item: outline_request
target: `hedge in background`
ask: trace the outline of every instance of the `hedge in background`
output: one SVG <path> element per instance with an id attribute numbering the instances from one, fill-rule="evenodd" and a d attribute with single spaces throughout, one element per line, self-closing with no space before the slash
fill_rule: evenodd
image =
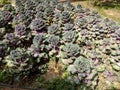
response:
<path id="1" fill-rule="evenodd" d="M 103 4 L 103 6 L 107 5 L 111 5 L 120 4 L 120 0 L 93 0 L 92 3 L 96 6 L 102 6 Z"/>

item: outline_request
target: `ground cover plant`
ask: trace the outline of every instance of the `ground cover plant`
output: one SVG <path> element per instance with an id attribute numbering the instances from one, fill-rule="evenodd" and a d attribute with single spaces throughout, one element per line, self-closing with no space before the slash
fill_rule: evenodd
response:
<path id="1" fill-rule="evenodd" d="M 64 73 L 66 73 L 65 79 L 71 83 L 74 83 L 78 85 L 84 84 L 94 90 L 109 89 L 120 89 L 120 26 L 115 22 L 107 18 L 102 18 L 97 11 L 90 11 L 89 8 L 84 8 L 80 5 L 74 6 L 69 2 L 65 2 L 63 3 L 58 0 L 16 0 L 15 6 L 8 4 L 4 6 L 0 12 L 0 70 L 0 81 L 6 80 L 10 81 L 11 78 L 18 80 L 34 74 L 39 71 L 39 72 L 43 73 L 47 70 L 47 66 L 50 61 L 58 62 L 63 65 L 64 69 Z"/>
<path id="2" fill-rule="evenodd" d="M 0 5 L 2 5 L 10 3 L 10 0 L 0 0 Z"/>

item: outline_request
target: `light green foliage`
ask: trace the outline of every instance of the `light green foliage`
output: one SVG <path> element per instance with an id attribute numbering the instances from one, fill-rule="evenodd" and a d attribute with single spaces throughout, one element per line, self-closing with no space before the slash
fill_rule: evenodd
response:
<path id="1" fill-rule="evenodd" d="M 6 4 L 10 3 L 10 0 L 0 0 L 0 4 Z"/>

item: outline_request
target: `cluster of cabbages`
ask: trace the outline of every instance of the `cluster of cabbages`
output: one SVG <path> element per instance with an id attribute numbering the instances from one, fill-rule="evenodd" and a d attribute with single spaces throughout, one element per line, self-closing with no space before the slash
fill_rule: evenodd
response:
<path id="1" fill-rule="evenodd" d="M 59 61 L 66 66 L 66 70 L 70 75 L 69 80 L 73 81 L 77 83 L 87 83 L 90 87 L 90 85 L 95 86 L 99 83 L 99 75 L 104 72 L 103 76 L 105 76 L 108 78 L 112 78 L 112 75 L 116 77 L 120 76 L 117 72 L 120 71 L 120 26 L 113 21 L 107 18 L 103 19 L 98 13 L 97 11 L 91 11 L 87 8 L 83 9 L 80 4 L 75 7 L 68 2 L 63 3 L 58 0 L 16 0 L 15 7 L 6 4 L 0 12 L 0 63 L 2 63 L 1 69 L 2 68 L 13 73 L 19 73 L 23 72 L 30 71 L 35 68 L 42 69 L 41 65 L 44 64 L 50 60 L 55 60 Z M 108 79 L 109 82 L 112 82 L 112 79 Z M 116 79 L 119 80 L 120 82 L 120 79 Z"/>

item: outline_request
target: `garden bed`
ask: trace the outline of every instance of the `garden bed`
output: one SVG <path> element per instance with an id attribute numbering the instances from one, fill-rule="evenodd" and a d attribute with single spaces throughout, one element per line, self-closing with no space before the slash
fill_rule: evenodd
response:
<path id="1" fill-rule="evenodd" d="M 15 3 L 15 7 L 9 4 L 4 6 L 0 14 L 0 78 L 1 86 L 5 86 L 12 87 L 12 90 L 17 87 L 22 89 L 35 90 L 45 89 L 50 90 L 62 90 L 60 89 L 69 90 L 93 90 L 120 89 L 120 27 L 117 22 L 113 21 L 108 18 L 104 18 L 95 10 L 92 11 L 88 8 L 83 8 L 80 4 L 73 6 L 72 4 L 64 2 L 59 2 L 56 0 L 49 0 L 51 1 L 46 0 L 42 1 L 30 0 L 19 0 Z"/>

